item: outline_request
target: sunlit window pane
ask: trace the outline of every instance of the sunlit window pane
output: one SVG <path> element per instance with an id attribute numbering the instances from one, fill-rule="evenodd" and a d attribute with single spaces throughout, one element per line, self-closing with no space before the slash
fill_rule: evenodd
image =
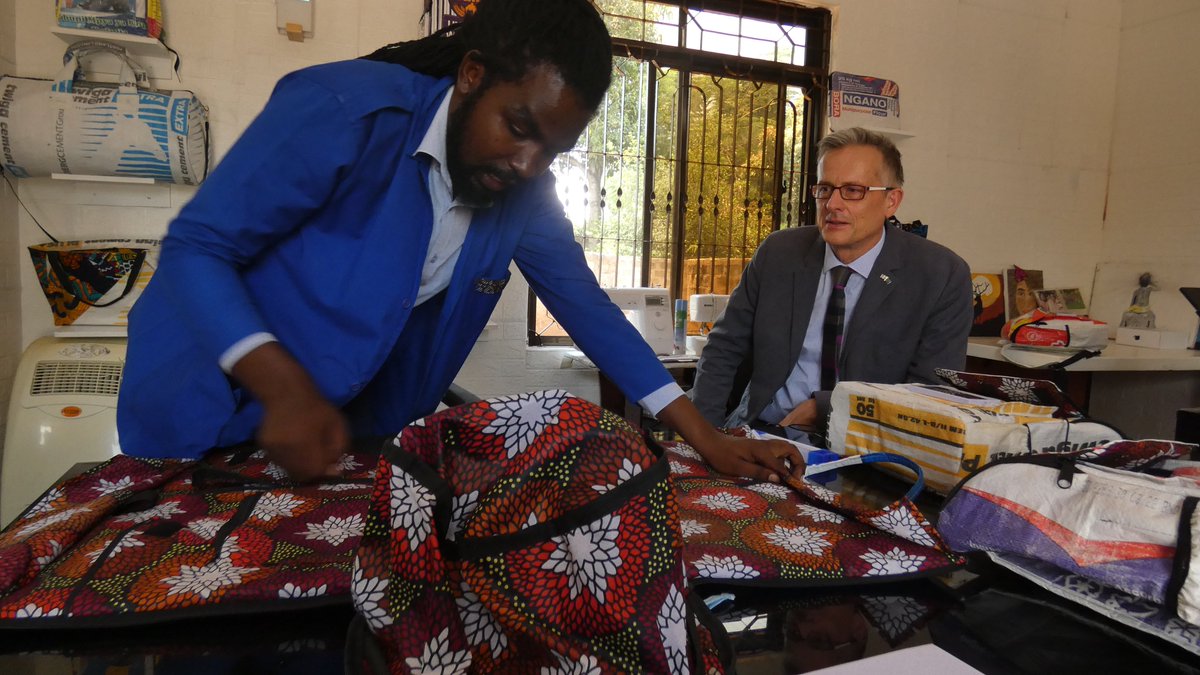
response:
<path id="1" fill-rule="evenodd" d="M 806 30 L 802 27 L 711 11 L 690 10 L 686 30 L 686 47 L 695 50 L 798 65 L 803 65 L 805 61 L 805 49 Z"/>
<path id="2" fill-rule="evenodd" d="M 622 38 L 659 45 L 678 46 L 680 9 L 676 6 L 657 2 L 629 2 L 629 0 L 596 0 L 595 4 L 603 16 L 611 35 L 616 38 Z"/>

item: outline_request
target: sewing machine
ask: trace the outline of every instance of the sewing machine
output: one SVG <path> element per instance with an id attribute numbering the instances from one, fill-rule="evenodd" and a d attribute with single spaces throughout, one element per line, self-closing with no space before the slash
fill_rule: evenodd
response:
<path id="1" fill-rule="evenodd" d="M 673 322 L 670 298 L 667 289 L 657 288 L 609 288 L 605 290 L 612 302 L 618 306 L 654 351 L 660 355 L 670 355 L 673 350 Z"/>

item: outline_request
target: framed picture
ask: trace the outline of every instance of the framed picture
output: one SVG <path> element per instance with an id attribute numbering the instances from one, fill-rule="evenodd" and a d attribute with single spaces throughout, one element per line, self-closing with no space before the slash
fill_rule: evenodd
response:
<path id="1" fill-rule="evenodd" d="M 985 273 L 972 273 L 974 321 L 970 332 L 970 336 L 995 337 L 1000 337 L 1005 320 L 1004 289 L 1003 277 L 999 274 Z"/>
<path id="2" fill-rule="evenodd" d="M 1065 308 L 1064 313 L 1076 315 L 1086 315 L 1088 312 L 1088 308 L 1083 298 L 1081 290 L 1077 288 L 1057 289 L 1062 299 Z"/>
<path id="3" fill-rule="evenodd" d="M 474 13 L 479 0 L 427 0 L 425 8 L 431 15 L 430 31 L 431 33 L 461 21 L 466 15 Z"/>
<path id="4" fill-rule="evenodd" d="M 1065 313 L 1065 303 L 1059 291 L 1055 289 L 1034 290 L 1038 308 L 1045 312 L 1056 315 Z"/>
<path id="5" fill-rule="evenodd" d="M 1010 320 L 1032 311 L 1038 307 L 1035 291 L 1043 289 L 1043 272 L 1039 270 L 1028 270 L 1015 266 L 1005 271 L 1004 286 L 1006 305 L 1006 320 Z"/>

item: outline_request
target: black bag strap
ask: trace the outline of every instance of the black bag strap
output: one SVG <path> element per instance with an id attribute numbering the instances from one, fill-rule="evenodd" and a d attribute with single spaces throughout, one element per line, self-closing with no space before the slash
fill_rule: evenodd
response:
<path id="1" fill-rule="evenodd" d="M 1100 355 L 1101 352 L 1097 350 L 1085 350 L 1079 351 L 1062 361 L 1049 365 L 1048 368 L 1058 370 L 1064 370 L 1069 366 L 1082 360 Z"/>
<path id="2" fill-rule="evenodd" d="M 92 307 L 107 307 L 119 302 L 131 293 L 138 278 L 147 254 L 145 249 L 134 249 L 136 253 L 122 293 L 116 298 L 110 301 L 102 303 L 94 303 L 73 293 L 72 295 L 79 302 Z M 45 253 L 48 264 L 60 280 L 64 281 L 72 276 L 62 265 L 59 255 L 61 251 L 48 249 Z M 59 283 L 67 293 L 71 292 L 68 284 Z"/>

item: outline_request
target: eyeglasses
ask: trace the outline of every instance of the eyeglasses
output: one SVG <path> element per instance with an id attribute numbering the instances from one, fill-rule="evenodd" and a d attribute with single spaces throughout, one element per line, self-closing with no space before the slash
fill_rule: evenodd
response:
<path id="1" fill-rule="evenodd" d="M 814 184 L 810 189 L 812 196 L 818 200 L 825 200 L 830 198 L 835 190 L 839 191 L 842 199 L 848 201 L 856 201 L 864 199 L 868 192 L 881 191 L 889 191 L 898 189 L 894 187 L 868 186 L 849 184 L 839 186 L 835 186 L 827 184 Z"/>

